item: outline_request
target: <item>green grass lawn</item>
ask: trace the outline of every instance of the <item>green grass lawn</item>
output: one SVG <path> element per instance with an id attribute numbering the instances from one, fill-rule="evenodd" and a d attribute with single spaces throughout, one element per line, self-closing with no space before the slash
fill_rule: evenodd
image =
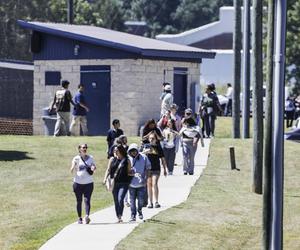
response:
<path id="1" fill-rule="evenodd" d="M 106 155 L 106 142 L 104 137 L 61 137 L 55 138 L 51 137 L 23 136 L 0 136 L 0 209 L 1 220 L 0 221 L 0 249 L 14 249 L 18 250 L 31 249 L 36 249 L 52 236 L 66 225 L 78 220 L 75 208 L 75 197 L 72 191 L 72 175 L 69 171 L 72 159 L 77 153 L 77 147 L 79 143 L 85 142 L 89 144 L 88 153 L 94 156 L 98 170 L 94 175 L 95 187 L 92 199 L 92 213 L 113 203 L 111 193 L 105 191 L 104 187 L 100 183 L 102 181 L 107 162 Z"/>
<path id="2" fill-rule="evenodd" d="M 259 249 L 261 244 L 261 216 L 262 197 L 251 192 L 251 182 L 252 140 L 231 140 L 231 119 L 218 117 L 217 123 L 216 136 L 212 143 L 209 161 L 203 175 L 193 188 L 188 200 L 180 205 L 163 212 L 139 226 L 124 240 L 118 245 L 118 249 L 177 249 Z M 89 154 L 94 156 L 98 170 L 94 176 L 95 187 L 92 199 L 92 213 L 113 203 L 111 194 L 105 191 L 104 187 L 100 184 L 107 164 L 105 137 L 61 137 L 57 138 L 32 136 L 0 136 L 0 217 L 0 249 L 8 249 L 23 250 L 36 249 L 65 226 L 76 221 L 75 200 L 72 190 L 72 176 L 69 172 L 71 160 L 77 153 L 77 144 L 84 142 L 89 144 Z M 300 181 L 300 171 L 297 165 L 299 161 L 300 149 L 299 144 L 287 142 L 285 146 L 285 174 L 284 249 L 300 249 Z M 241 171 L 231 171 L 229 165 L 229 158 L 228 147 L 234 145 L 236 150 L 237 166 Z M 137 141 L 137 138 L 129 138 L 129 142 Z"/>
<path id="3" fill-rule="evenodd" d="M 262 196 L 251 192 L 252 144 L 252 139 L 243 140 L 225 139 L 219 137 L 231 137 L 230 129 L 231 123 L 231 118 L 218 118 L 216 137 L 212 142 L 208 165 L 200 179 L 193 188 L 187 201 L 163 212 L 137 227 L 132 233 L 117 246 L 117 250 L 130 249 L 178 249 L 182 250 L 201 249 L 261 249 L 262 238 L 261 234 L 262 226 Z M 299 144 L 291 142 L 285 142 L 285 149 L 284 221 L 284 249 L 300 249 L 300 176 L 299 161 L 300 149 Z M 242 171 L 230 171 L 229 154 L 229 146 L 235 146 L 237 167 Z"/>

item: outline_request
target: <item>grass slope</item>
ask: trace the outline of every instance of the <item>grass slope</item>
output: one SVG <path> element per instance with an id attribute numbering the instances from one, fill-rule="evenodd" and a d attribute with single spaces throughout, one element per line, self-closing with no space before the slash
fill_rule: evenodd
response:
<path id="1" fill-rule="evenodd" d="M 251 183 L 252 139 L 242 140 L 223 139 L 231 137 L 231 118 L 218 117 L 216 127 L 216 137 L 212 143 L 208 165 L 200 179 L 193 188 L 188 200 L 180 205 L 163 212 L 139 226 L 124 240 L 118 245 L 117 249 L 148 249 L 152 248 L 171 249 L 261 249 L 262 196 L 251 193 Z M 112 204 L 112 197 L 100 184 L 107 164 L 106 153 L 106 143 L 104 137 L 62 137 L 58 138 L 30 136 L 0 136 L 0 217 L 0 249 L 28 250 L 36 249 L 66 225 L 76 221 L 75 198 L 72 191 L 72 176 L 69 172 L 70 163 L 72 158 L 77 152 L 77 144 L 84 142 L 89 143 L 89 154 L 94 156 L 98 169 L 94 177 L 95 187 L 92 199 L 92 212 Z M 300 151 L 299 143 L 285 142 L 285 186 L 284 209 L 284 249 L 300 249 L 300 181 L 299 159 Z M 231 171 L 229 165 L 229 153 L 227 148 L 231 145 L 235 146 L 237 166 L 241 171 Z M 129 138 L 129 142 L 136 142 L 138 138 Z"/>
<path id="2" fill-rule="evenodd" d="M 111 194 L 105 191 L 103 186 L 100 184 L 107 164 L 106 153 L 106 142 L 104 137 L 64 137 L 54 138 L 50 137 L 22 136 L 0 136 L 0 174 L 1 178 L 0 185 L 0 214 L 1 218 L 0 223 L 0 249 L 16 249 L 14 250 L 36 249 L 66 225 L 75 221 L 77 218 L 75 207 L 75 197 L 72 191 L 72 176 L 69 171 L 71 160 L 77 153 L 77 145 L 85 141 L 89 146 L 88 153 L 94 156 L 98 170 L 94 175 L 95 187 L 92 199 L 92 212 L 108 206 L 112 204 L 112 199 Z"/>
<path id="3" fill-rule="evenodd" d="M 208 165 L 200 179 L 193 188 L 188 200 L 180 205 L 162 212 L 150 220 L 136 228 L 129 236 L 118 245 L 117 250 L 130 249 L 178 249 L 182 250 L 201 249 L 261 249 L 262 207 L 262 196 L 251 193 L 252 140 L 214 139 L 211 145 L 211 150 Z M 300 249 L 300 238 L 296 236 L 300 235 L 300 185 L 299 181 L 300 173 L 295 156 L 300 155 L 300 147 L 296 144 L 287 142 L 285 149 L 286 153 L 285 166 L 284 235 L 284 249 Z M 231 171 L 229 164 L 229 153 L 228 146 L 235 146 L 237 166 L 242 171 Z"/>

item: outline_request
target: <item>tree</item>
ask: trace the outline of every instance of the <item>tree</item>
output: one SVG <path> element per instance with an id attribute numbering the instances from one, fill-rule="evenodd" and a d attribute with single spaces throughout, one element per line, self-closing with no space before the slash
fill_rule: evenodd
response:
<path id="1" fill-rule="evenodd" d="M 224 5 L 228 5 L 232 6 L 233 1 L 225 0 L 209 0 L 211 1 L 203 0 L 182 0 L 175 13 L 174 16 L 175 27 L 180 31 L 185 31 L 189 29 L 198 27 L 214 21 L 218 19 L 219 7 Z"/>
<path id="2" fill-rule="evenodd" d="M 122 31 L 125 29 L 124 23 L 125 19 L 125 8 L 124 10 L 122 1 L 118 0 L 103 0 L 101 1 L 95 1 L 95 4 L 91 6 L 93 6 L 94 15 L 95 19 L 93 22 L 96 26 L 101 26 L 105 28 Z"/>
<path id="3" fill-rule="evenodd" d="M 144 0 L 123 0 L 124 4 L 122 5 L 126 8 L 125 13 L 126 19 L 130 20 L 139 21 L 144 21 L 148 24 L 149 30 L 147 36 L 153 37 L 157 34 L 162 33 L 169 33 L 169 32 L 173 33 L 178 31 L 174 26 L 174 18 L 173 16 L 176 9 L 180 2 L 180 0 L 154 0 L 150 1 Z"/>
<path id="4" fill-rule="evenodd" d="M 293 81 L 295 85 L 294 92 L 300 94 L 300 56 L 299 58 L 300 50 L 300 0 L 289 0 L 288 3 L 287 25 L 286 48 L 286 64 L 288 67 L 286 76 L 288 81 L 289 80 Z"/>

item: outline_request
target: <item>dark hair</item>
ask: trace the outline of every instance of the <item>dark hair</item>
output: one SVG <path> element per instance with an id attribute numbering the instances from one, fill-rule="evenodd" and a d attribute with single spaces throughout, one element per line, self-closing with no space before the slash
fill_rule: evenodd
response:
<path id="1" fill-rule="evenodd" d="M 112 125 L 116 125 L 116 124 L 120 123 L 119 119 L 115 119 L 112 121 Z"/>
<path id="2" fill-rule="evenodd" d="M 210 83 L 209 86 L 208 84 L 206 89 L 212 91 L 215 89 L 213 87 Z"/>
<path id="3" fill-rule="evenodd" d="M 70 82 L 66 80 L 62 80 L 61 83 L 62 87 L 67 87 L 70 83 Z"/>
<path id="4" fill-rule="evenodd" d="M 156 141 L 159 141 L 156 133 L 154 132 L 150 132 L 149 137 L 152 135 L 155 137 Z"/>
<path id="5" fill-rule="evenodd" d="M 172 123 L 172 129 L 175 131 L 177 131 L 176 124 L 174 119 L 170 119 L 167 121 Z"/>
<path id="6" fill-rule="evenodd" d="M 187 124 L 189 126 L 196 126 L 197 124 L 194 118 L 190 117 L 191 118 L 184 119 L 182 123 L 185 124 Z"/>
<path id="7" fill-rule="evenodd" d="M 80 83 L 79 85 L 78 83 L 78 89 L 82 87 L 84 87 L 84 85 Z"/>
<path id="8" fill-rule="evenodd" d="M 211 90 L 213 91 L 217 88 L 215 88 L 215 85 L 216 84 L 212 83 L 209 85 L 211 86 Z"/>
<path id="9" fill-rule="evenodd" d="M 154 119 L 151 119 L 147 121 L 146 122 L 144 126 L 144 130 L 147 129 L 149 129 L 150 124 L 155 124 L 156 126 L 156 123 Z"/>
<path id="10" fill-rule="evenodd" d="M 167 82 L 163 82 L 163 86 L 165 87 L 167 85 L 171 85 L 171 84 Z"/>
<path id="11" fill-rule="evenodd" d="M 227 86 L 230 87 L 232 86 L 231 83 L 227 83 Z"/>
<path id="12" fill-rule="evenodd" d="M 121 135 L 118 137 L 119 143 L 120 144 L 124 145 L 122 144 L 124 144 L 124 139 L 128 140 L 127 139 L 127 136 L 125 135 Z"/>
<path id="13" fill-rule="evenodd" d="M 127 157 L 127 152 L 125 148 L 124 148 L 122 144 L 117 144 L 116 148 L 120 153 L 123 157 Z"/>

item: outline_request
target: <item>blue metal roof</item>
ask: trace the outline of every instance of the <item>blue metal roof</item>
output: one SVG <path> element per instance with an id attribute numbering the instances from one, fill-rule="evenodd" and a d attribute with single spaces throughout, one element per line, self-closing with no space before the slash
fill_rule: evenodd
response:
<path id="1" fill-rule="evenodd" d="M 64 24 L 58 23 L 52 23 L 30 22 L 19 20 L 18 23 L 21 27 L 48 34 L 59 36 L 84 42 L 100 46 L 103 46 L 126 51 L 148 57 L 157 57 L 180 58 L 198 60 L 204 58 L 215 58 L 215 53 L 208 50 L 200 49 L 183 45 L 175 44 L 135 35 L 103 28 L 93 26 Z"/>

